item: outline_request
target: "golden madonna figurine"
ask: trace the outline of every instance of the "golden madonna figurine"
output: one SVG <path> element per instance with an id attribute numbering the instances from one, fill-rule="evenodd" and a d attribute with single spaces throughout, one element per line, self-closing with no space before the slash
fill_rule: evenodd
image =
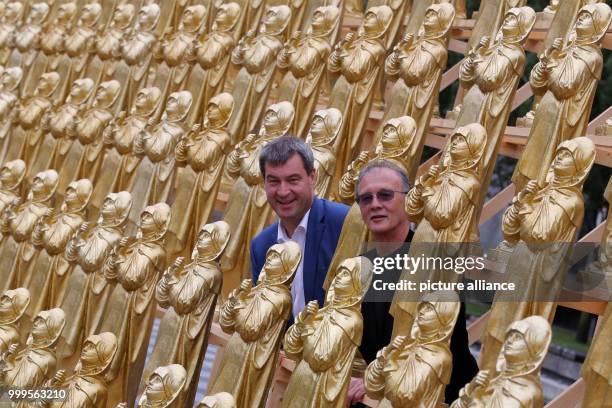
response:
<path id="1" fill-rule="evenodd" d="M 2 293 L 8 289 L 22 286 L 24 277 L 16 273 L 19 269 L 15 265 L 23 255 L 22 251 L 28 251 L 32 256 L 35 251 L 30 241 L 32 233 L 38 222 L 52 207 L 52 202 L 58 185 L 58 175 L 53 169 L 38 173 L 33 179 L 25 203 L 18 197 L 11 205 L 6 207 L 0 217 L 0 229 L 2 236 L 0 243 L 0 280 Z"/>
<path id="2" fill-rule="evenodd" d="M 14 36 L 18 29 L 22 23 L 23 13 L 24 9 L 23 4 L 19 1 L 12 1 L 7 3 L 3 3 L 3 12 L 4 12 L 0 21 L 0 65 L 6 66 L 14 46 Z"/>
<path id="3" fill-rule="evenodd" d="M 582 223 L 584 212 L 584 199 L 582 195 L 582 188 L 595 159 L 595 144 L 584 136 L 561 143 L 558 148 L 555 159 L 550 167 L 546 184 L 541 185 L 535 180 L 529 182 L 525 188 L 515 196 L 512 204 L 503 215 L 502 225 L 505 241 L 514 247 L 506 269 L 510 280 L 516 283 L 516 288 L 513 294 L 497 294 L 490 315 L 483 337 L 484 350 L 481 354 L 481 367 L 487 368 L 494 367 L 496 357 L 503 343 L 504 329 L 512 322 L 531 315 L 539 315 L 552 322 L 556 309 L 556 300 L 564 281 L 568 266 L 567 259 Z M 511 296 L 510 302 L 505 296 Z"/>
<path id="4" fill-rule="evenodd" d="M 166 408 L 181 408 L 184 406 L 180 401 L 183 394 L 186 382 L 186 370 L 179 364 L 171 364 L 171 365 L 159 367 L 147 378 L 145 389 L 136 406 L 139 408 L 159 407 Z M 125 403 L 117 405 L 117 408 L 126 408 L 129 406 Z"/>
<path id="5" fill-rule="evenodd" d="M 21 197 L 22 186 L 26 171 L 25 163 L 21 160 L 15 160 L 4 163 L 0 169 L 0 214 L 16 200 Z"/>
<path id="6" fill-rule="evenodd" d="M 30 295 L 28 290 L 24 288 L 18 288 L 13 290 L 9 290 L 3 293 L 0 297 L 0 355 L 5 354 L 13 344 L 21 344 L 20 325 L 30 301 Z"/>
<path id="7" fill-rule="evenodd" d="M 416 309 L 416 316 L 410 336 L 396 336 L 389 345 L 378 352 L 377 359 L 370 364 L 365 372 L 364 381 L 367 393 L 371 397 L 384 400 L 379 404 L 379 408 L 418 406 L 425 408 L 438 408 L 444 401 L 444 392 L 452 371 L 452 357 L 450 349 L 450 340 L 460 309 L 459 297 L 453 292 L 433 292 L 423 296 Z"/>
<path id="8" fill-rule="evenodd" d="M 13 141 L 11 135 L 13 127 L 17 121 L 17 116 L 18 110 L 15 109 L 18 105 L 20 98 L 20 86 L 23 74 L 22 68 L 17 67 L 12 67 L 4 70 L 0 76 L 0 159 L 4 160 L 10 145 Z"/>
<path id="9" fill-rule="evenodd" d="M 283 36 L 291 16 L 290 8 L 286 4 L 268 8 L 257 34 L 255 30 L 249 31 L 237 44 L 232 53 L 232 62 L 242 67 L 235 80 L 232 94 L 236 104 L 234 113 L 228 127 L 234 145 L 243 140 L 246 135 L 257 127 L 264 112 L 277 68 L 277 57 L 283 46 Z"/>
<path id="10" fill-rule="evenodd" d="M 173 213 L 184 215 L 180 217 L 174 217 L 170 225 L 167 241 L 167 246 L 169 254 L 178 254 L 193 248 L 199 233 L 197 226 L 207 223 L 211 217 L 221 182 L 227 156 L 231 150 L 230 137 L 226 130 L 227 125 L 232 114 L 234 102 L 230 93 L 223 93 L 211 98 L 201 124 L 197 124 L 179 140 L 175 150 L 175 157 L 178 167 L 174 192 Z"/>
<path id="11" fill-rule="evenodd" d="M 39 47 L 41 51 L 37 57 L 35 64 L 42 65 L 43 69 L 48 70 L 58 70 L 60 59 L 65 49 L 65 40 L 67 35 L 71 28 L 72 24 L 77 12 L 77 5 L 73 0 L 60 5 L 57 9 L 52 24 L 46 25 L 41 36 Z"/>
<path id="12" fill-rule="evenodd" d="M 331 195 L 332 186 L 331 182 L 335 172 L 336 160 L 336 152 L 334 148 L 335 142 L 341 130 L 342 124 L 342 115 L 340 111 L 334 108 L 330 108 L 317 111 L 312 119 L 312 122 L 306 138 L 312 149 L 315 162 L 316 177 L 315 184 L 315 193 L 318 197 L 327 198 Z"/>
<path id="13" fill-rule="evenodd" d="M 160 306 L 167 309 L 160 323 L 155 345 L 144 370 L 141 382 L 141 389 L 144 388 L 144 381 L 156 367 L 173 363 L 179 364 L 186 369 L 186 386 L 183 394 L 177 398 L 177 406 L 193 406 L 196 395 L 199 375 L 207 348 L 209 331 L 213 320 L 218 297 L 221 291 L 223 277 L 217 261 L 220 257 L 230 237 L 228 225 L 222 220 L 202 227 L 192 255 L 192 262 L 187 265 L 183 265 L 184 259 L 180 256 L 170 268 L 165 271 L 156 288 L 156 298 Z"/>
<path id="14" fill-rule="evenodd" d="M 331 92 L 330 106 L 339 109 L 343 115 L 343 128 L 337 142 L 337 180 L 351 160 L 360 150 L 363 130 L 371 109 L 375 94 L 380 86 L 381 74 L 386 52 L 385 45 L 385 36 L 393 15 L 392 11 L 387 5 L 378 7 L 372 7 L 367 10 L 364 20 L 357 34 L 350 33 L 336 45 L 328 60 L 328 69 L 340 75 Z"/>
<path id="15" fill-rule="evenodd" d="M 291 284 L 301 258 L 299 246 L 295 241 L 288 241 L 284 243 L 272 245 L 266 254 L 266 262 L 256 286 L 252 287 L 252 279 L 245 279 L 238 288 L 233 291 L 221 309 L 219 323 L 224 331 L 233 334 L 226 346 L 223 358 L 216 378 L 213 379 L 208 393 L 230 392 L 236 400 L 236 405 L 240 407 L 259 407 L 264 406 L 276 367 L 276 363 L 284 329 L 292 311 Z"/>
<path id="16" fill-rule="evenodd" d="M 10 58 L 10 65 L 20 65 L 23 70 L 25 78 L 28 78 L 30 70 L 36 58 L 42 36 L 42 32 L 50 13 L 50 8 L 48 4 L 44 2 L 38 2 L 31 5 L 29 9 L 29 14 L 26 22 L 18 28 L 14 35 L 14 43 L 15 47 Z"/>
<path id="17" fill-rule="evenodd" d="M 515 169 L 513 181 L 519 191 L 526 187 L 529 180 L 537 180 L 540 184 L 544 183 L 549 165 L 553 162 L 557 148 L 562 142 L 585 134 L 598 81 L 601 77 L 603 62 L 600 43 L 608 28 L 612 19 L 612 11 L 608 5 L 603 3 L 585 5 L 579 12 L 568 44 L 564 44 L 563 39 L 559 38 L 540 57 L 540 61 L 533 69 L 530 76 L 530 83 L 535 95 L 543 95 L 536 111 L 529 139 Z"/>
<path id="18" fill-rule="evenodd" d="M 340 11 L 337 6 L 322 6 L 314 10 L 309 29 L 305 32 L 297 31 L 290 31 L 291 36 L 279 53 L 277 59 L 277 64 L 279 68 L 287 70 L 279 87 L 279 100 L 291 101 L 296 111 L 291 133 L 298 137 L 304 137 L 315 110 L 320 92 L 326 78 L 326 63 L 332 49 L 331 44 L 331 37 L 336 30 L 338 24 Z"/>
<path id="19" fill-rule="evenodd" d="M 269 106 L 263 120 L 262 126 L 258 133 L 249 134 L 244 140 L 237 145 L 227 158 L 226 167 L 227 173 L 232 177 L 237 177 L 230 195 L 223 219 L 230 225 L 231 235 L 230 241 L 221 261 L 221 266 L 224 273 L 223 296 L 227 296 L 231 290 L 238 287 L 242 279 L 250 276 L 248 257 L 244 256 L 252 239 L 267 225 L 272 214 L 272 210 L 267 201 L 263 185 L 263 178 L 259 166 L 259 155 L 261 150 L 269 141 L 283 136 L 287 133 L 291 126 L 294 114 L 293 106 L 288 102 L 281 102 Z"/>
<path id="20" fill-rule="evenodd" d="M 363 318 L 361 314 L 361 303 L 371 280 L 371 264 L 365 257 L 348 258 L 340 264 L 327 294 L 324 307 L 319 309 L 317 301 L 311 301 L 296 318 L 295 322 L 286 332 L 283 344 L 286 355 L 297 361 L 297 366 L 291 376 L 282 403 L 283 408 L 320 408 L 345 406 L 353 362 L 358 347 L 361 343 L 363 327 Z"/>
<path id="21" fill-rule="evenodd" d="M 236 404 L 235 400 L 232 395 L 226 392 L 222 392 L 218 393 L 205 396 L 195 408 L 236 408 Z"/>
<path id="22" fill-rule="evenodd" d="M 461 390 L 458 399 L 451 404 L 451 408 L 512 407 L 538 408 L 544 406 L 544 399 L 539 376 L 542 364 L 547 352 L 551 339 L 551 328 L 547 320 L 540 316 L 531 316 L 512 323 L 506 328 L 503 345 L 498 356 L 495 368 L 490 370 L 481 370 L 474 379 Z"/>
<path id="23" fill-rule="evenodd" d="M 82 224 L 77 234 L 73 236 L 66 247 L 64 254 L 65 259 L 71 264 L 71 269 L 65 272 L 64 280 L 67 281 L 60 307 L 67 312 L 66 326 L 59 345 L 59 355 L 62 359 L 62 368 L 74 366 L 74 360 L 79 354 L 79 348 L 86 337 L 96 332 L 103 315 L 104 309 L 114 283 L 107 281 L 104 275 L 104 267 L 105 263 L 112 253 L 113 249 L 122 239 L 132 204 L 132 198 L 130 193 L 124 191 L 117 193 L 112 193 L 108 195 L 101 206 L 99 219 L 95 225 L 91 226 L 87 223 Z"/>
<path id="24" fill-rule="evenodd" d="M 97 35 L 97 27 L 101 18 L 102 12 L 102 7 L 99 3 L 94 1 L 83 6 L 80 12 L 80 15 L 74 27 L 69 31 L 64 39 L 64 52 L 71 60 L 70 79 L 82 78 L 85 74 L 85 69 L 92 60 L 95 39 Z"/>
<path id="25" fill-rule="evenodd" d="M 166 254 L 163 242 L 171 216 L 170 207 L 163 202 L 147 207 L 142 211 L 138 234 L 135 240 L 127 237 L 122 238 L 105 261 L 104 272 L 106 280 L 118 282 L 112 289 L 105 307 L 99 330 L 112 332 L 118 335 L 118 358 L 113 360 L 106 377 L 112 380 L 109 390 L 109 407 L 121 401 L 126 401 L 131 407 L 136 399 L 138 385 L 144 365 L 148 343 L 156 310 L 155 290 L 157 282 L 165 268 Z"/>
<path id="26" fill-rule="evenodd" d="M 106 407 L 108 385 L 104 375 L 116 353 L 117 347 L 117 337 L 112 333 L 105 332 L 89 336 L 84 342 L 79 360 L 72 375 L 66 377 L 64 370 L 58 371 L 52 379 L 47 381 L 45 388 L 64 389 L 68 392 L 65 400 L 46 400 L 41 402 L 44 408 L 89 408 Z"/>

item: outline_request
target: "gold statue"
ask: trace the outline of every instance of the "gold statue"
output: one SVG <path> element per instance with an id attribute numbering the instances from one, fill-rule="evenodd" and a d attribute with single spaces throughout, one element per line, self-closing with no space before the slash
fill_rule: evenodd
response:
<path id="1" fill-rule="evenodd" d="M 282 403 L 283 408 L 297 407 L 342 407 L 346 405 L 346 399 L 354 357 L 361 342 L 363 326 L 363 318 L 361 314 L 361 302 L 368 287 L 371 276 L 370 264 L 366 258 L 357 257 L 344 260 L 339 266 L 326 297 L 325 306 L 320 310 L 316 300 L 309 302 L 305 309 L 297 316 L 294 324 L 286 332 L 283 344 L 286 355 L 297 361 L 297 365 L 291 376 Z"/>
<path id="2" fill-rule="evenodd" d="M 19 268 L 17 275 L 24 277 L 23 284 L 30 291 L 32 298 L 28 311 L 28 316 L 33 316 L 40 311 L 59 306 L 66 289 L 66 273 L 70 266 L 63 253 L 69 241 L 79 229 L 85 220 L 87 207 L 89 203 L 93 188 L 91 181 L 83 179 L 69 184 L 64 197 L 64 201 L 59 212 L 49 208 L 38 221 L 32 233 L 31 242 L 38 251 L 33 257 L 27 250 L 22 251 L 21 255 L 16 261 L 15 267 Z"/>
<path id="3" fill-rule="evenodd" d="M 481 367 L 489 368 L 494 367 L 496 357 L 502 345 L 505 327 L 510 323 L 528 316 L 537 314 L 552 322 L 556 308 L 555 300 L 562 287 L 568 265 L 566 258 L 582 223 L 584 212 L 584 201 L 581 190 L 595 159 L 595 144 L 585 136 L 560 143 L 545 184 L 541 185 L 535 180 L 529 182 L 525 188 L 515 196 L 512 204 L 504 213 L 502 227 L 506 242 L 514 248 L 507 266 L 509 277 L 516 285 L 515 294 L 505 295 L 497 292 L 483 338 L 484 350 L 481 354 Z M 512 302 L 503 301 L 504 296 L 512 296 Z"/>
<path id="4" fill-rule="evenodd" d="M 131 106 L 137 91 L 146 79 L 153 56 L 154 50 L 157 43 L 157 36 L 156 32 L 160 17 L 160 7 L 155 3 L 148 3 L 139 10 L 136 24 L 126 37 L 123 37 L 121 41 L 121 53 L 123 60 L 129 68 L 129 76 L 126 106 Z"/>
<path id="5" fill-rule="evenodd" d="M 0 298 L 0 356 L 8 351 L 12 344 L 21 344 L 20 329 L 20 323 L 25 313 L 30 301 L 30 294 L 28 290 L 24 288 L 18 288 L 13 290 L 9 290 L 3 293 Z"/>
<path id="6" fill-rule="evenodd" d="M 42 311 L 33 318 L 32 329 L 29 335 L 24 349 L 17 351 L 17 344 L 13 344 L 0 358 L 0 386 L 23 389 L 30 389 L 41 388 L 52 376 L 56 369 L 57 363 L 55 352 L 55 347 L 64 325 L 65 313 L 59 308 Z M 21 402 L 17 407 L 27 407 L 26 402 Z"/>
<path id="7" fill-rule="evenodd" d="M 551 340 L 551 331 L 550 324 L 540 316 L 531 316 L 521 320 L 516 321 L 507 326 L 504 336 L 504 344 L 497 358 L 497 363 L 495 369 L 479 371 L 476 377 L 461 390 L 458 399 L 451 404 L 451 408 L 483 407 L 513 407 L 537 408 L 545 405 L 539 376 L 541 368 Z"/>
<path id="8" fill-rule="evenodd" d="M 22 3 L 18 1 L 12 1 L 7 3 L 3 3 L 4 12 L 0 21 L 0 65 L 6 66 L 9 60 L 10 55 L 14 46 L 14 36 L 21 24 L 22 16 L 24 8 Z"/>
<path id="9" fill-rule="evenodd" d="M 244 136 L 256 128 L 265 109 L 277 67 L 276 62 L 277 56 L 283 47 L 283 35 L 289 22 L 291 12 L 289 6 L 281 5 L 267 9 L 258 34 L 253 30 L 249 31 L 238 43 L 232 53 L 232 62 L 242 67 L 235 80 L 232 94 L 236 104 L 234 113 L 228 127 L 234 145 L 243 140 Z"/>
<path id="10" fill-rule="evenodd" d="M 426 133 L 437 102 L 442 74 L 446 67 L 447 55 L 447 40 L 455 14 L 454 9 L 450 3 L 432 4 L 426 11 L 421 28 L 423 32 L 421 36 L 406 35 L 387 58 L 385 64 L 385 71 L 391 80 L 397 80 L 391 92 L 382 122 L 386 122 L 391 118 L 402 116 L 409 116 L 416 121 L 417 132 L 411 145 L 409 166 L 406 170 L 410 180 L 414 180 L 423 149 Z M 381 126 L 377 132 L 375 139 L 375 145 L 380 139 L 385 126 Z"/>
<path id="11" fill-rule="evenodd" d="M 221 182 L 227 154 L 231 151 L 230 137 L 225 128 L 229 121 L 232 114 L 234 102 L 230 93 L 223 93 L 211 98 L 201 124 L 197 124 L 179 140 L 174 153 L 178 167 L 172 209 L 173 213 L 183 215 L 179 217 L 174 217 L 170 225 L 167 242 L 167 249 L 170 254 L 176 254 L 194 247 L 198 234 L 197 226 L 207 223 L 211 217 Z"/>
<path id="12" fill-rule="evenodd" d="M 86 223 L 81 225 L 79 232 L 73 236 L 66 247 L 64 256 L 71 264 L 71 269 L 65 272 L 66 287 L 60 307 L 68 313 L 66 324 L 58 352 L 62 360 L 62 367 L 70 367 L 74 365 L 71 360 L 79 355 L 77 351 L 86 337 L 95 333 L 103 316 L 104 308 L 113 287 L 112 283 L 107 281 L 104 275 L 104 264 L 110 256 L 115 245 L 119 243 L 124 234 L 125 227 L 132 204 L 132 198 L 130 193 L 124 191 L 117 193 L 112 193 L 108 195 L 101 206 L 99 219 L 93 227 Z"/>
<path id="13" fill-rule="evenodd" d="M 323 198 L 329 198 L 332 187 L 331 182 L 335 173 L 336 159 L 336 154 L 334 145 L 342 126 L 342 115 L 340 111 L 334 108 L 331 108 L 317 111 L 314 116 L 306 139 L 310 144 L 314 155 L 316 172 L 315 191 L 316 196 Z"/>
<path id="14" fill-rule="evenodd" d="M 12 67 L 4 70 L 0 76 L 0 158 L 4 159 L 12 141 L 11 135 L 13 127 L 16 121 L 17 111 L 15 108 L 18 104 L 20 97 L 20 92 L 19 90 L 22 78 L 23 72 L 20 67 Z"/>
<path id="15" fill-rule="evenodd" d="M 177 406 L 193 406 L 196 394 L 200 370 L 206 352 L 210 327 L 213 320 L 217 298 L 221 291 L 223 278 L 217 261 L 230 238 L 229 227 L 223 220 L 202 227 L 192 257 L 192 263 L 183 266 L 184 258 L 179 257 L 170 268 L 165 271 L 156 288 L 156 298 L 160 306 L 167 309 L 160 323 L 155 346 L 144 370 L 140 387 L 144 386 L 143 382 L 156 367 L 172 363 L 181 364 L 186 370 L 186 390 L 176 401 Z"/>
<path id="16" fill-rule="evenodd" d="M 189 129 L 185 122 L 192 104 L 192 97 L 190 92 L 186 91 L 171 93 L 167 100 L 165 110 L 160 122 L 155 125 L 151 119 L 147 126 L 133 140 L 132 152 L 143 158 L 134 174 L 135 179 L 132 188 L 135 210 L 139 210 L 148 204 L 167 201 L 176 174 L 175 149 L 178 141 L 186 135 Z"/>
<path id="17" fill-rule="evenodd" d="M 46 382 L 45 388 L 66 390 L 67 396 L 65 400 L 48 400 L 42 401 L 42 406 L 46 408 L 83 408 L 106 407 L 107 393 L 107 382 L 104 375 L 116 353 L 117 347 L 117 337 L 112 333 L 105 332 L 87 337 L 83 345 L 81 355 L 72 375 L 66 378 L 64 370 L 58 371 L 53 378 Z"/>
<path id="18" fill-rule="evenodd" d="M 277 58 L 277 64 L 279 68 L 287 70 L 279 87 L 279 100 L 291 101 L 296 111 L 291 133 L 298 137 L 304 137 L 308 128 L 317 104 L 318 98 L 326 77 L 326 63 L 331 51 L 330 39 L 338 24 L 340 10 L 334 6 L 324 6 L 318 8 L 314 11 L 308 31 L 304 33 L 300 31 L 292 32 L 291 38 L 280 51 Z"/>
<path id="19" fill-rule="evenodd" d="M 2 234 L 2 241 L 0 241 L 0 280 L 2 287 L 0 291 L 4 292 L 8 289 L 22 286 L 24 277 L 17 274 L 18 269 L 15 264 L 22 255 L 22 251 L 26 251 L 32 255 L 35 251 L 30 242 L 31 235 L 39 220 L 52 207 L 52 203 L 58 184 L 58 174 L 53 170 L 47 170 L 36 175 L 33 179 L 26 201 L 22 203 L 20 198 L 16 199 L 13 203 L 5 208 L 0 218 L 0 230 Z"/>
<path id="20" fill-rule="evenodd" d="M 92 2 L 83 6 L 81 13 L 75 27 L 68 32 L 64 40 L 64 53 L 72 59 L 69 81 L 85 76 L 85 70 L 93 55 L 91 51 L 94 49 L 94 44 L 97 33 L 97 27 L 102 14 L 102 6 L 96 2 Z"/>
<path id="21" fill-rule="evenodd" d="M 409 256 L 413 257 L 428 256 L 443 259 L 447 257 L 466 256 L 472 244 L 479 242 L 478 216 L 480 205 L 481 160 L 484 154 L 487 138 L 486 132 L 482 125 L 474 123 L 459 128 L 451 135 L 448 153 L 424 175 L 420 177 L 406 196 L 405 209 L 409 219 L 418 223 L 412 242 L 417 244 L 410 247 Z M 396 292 L 391 307 L 391 313 L 394 317 L 394 333 L 399 334 L 407 333 L 413 325 L 416 302 L 404 301 L 400 292 Z M 460 276 L 453 271 L 449 272 L 435 267 L 435 268 L 404 271 L 400 279 L 407 279 L 408 273 L 412 280 L 426 281 L 455 280 Z"/>
<path id="22" fill-rule="evenodd" d="M 265 405 L 269 388 L 276 368 L 276 363 L 284 329 L 292 311 L 291 284 L 302 255 L 298 244 L 292 240 L 281 244 L 275 244 L 267 250 L 265 263 L 256 286 L 252 287 L 252 278 L 245 279 L 238 288 L 234 289 L 221 309 L 219 323 L 224 332 L 233 334 L 226 346 L 217 377 L 212 380 L 208 393 L 230 392 L 236 400 L 236 405 L 240 407 L 259 407 Z"/>
<path id="23" fill-rule="evenodd" d="M 612 303 L 608 303 L 604 314 L 600 319 L 598 323 L 599 328 L 591 344 L 587 357 L 582 366 L 581 374 L 586 384 L 586 388 L 582 405 L 583 408 L 597 408 L 602 406 L 602 402 L 609 401 L 612 397 L 612 367 L 609 363 L 610 359 L 609 352 L 609 342 L 612 337 Z"/>
<path id="24" fill-rule="evenodd" d="M 494 42 L 488 37 L 482 38 L 479 44 L 468 53 L 460 68 L 460 79 L 463 87 L 469 89 L 463 100 L 463 104 L 456 121 L 456 127 L 478 122 L 484 126 L 487 136 L 486 146 L 481 162 L 482 173 L 481 181 L 482 187 L 480 202 L 484 202 L 488 185 L 492 176 L 497 156 L 512 107 L 512 101 L 524 69 L 525 55 L 522 44 L 528 36 L 536 20 L 536 13 L 529 7 L 509 9 Z"/>
<path id="25" fill-rule="evenodd" d="M 450 340 L 460 309 L 459 297 L 453 292 L 434 292 L 424 295 L 416 308 L 416 316 L 410 335 L 396 336 L 389 345 L 378 352 L 377 359 L 370 364 L 365 372 L 364 381 L 367 393 L 371 398 L 384 399 L 378 408 L 405 407 L 417 405 L 434 408 L 444 402 L 445 387 L 449 382 L 452 369 L 452 355 L 450 349 Z"/>
<path id="26" fill-rule="evenodd" d="M 29 15 L 27 20 L 14 34 L 14 41 L 15 47 L 10 58 L 10 65 L 20 65 L 23 70 L 25 78 L 29 78 L 29 73 L 37 54 L 37 51 L 40 46 L 41 33 L 48 17 L 50 10 L 49 5 L 43 2 L 39 2 L 31 5 Z"/>
<path id="27" fill-rule="evenodd" d="M 226 392 L 222 392 L 214 394 L 205 396 L 201 401 L 195 408 L 236 408 L 236 403 L 234 397 L 230 394 Z"/>
<path id="28" fill-rule="evenodd" d="M 603 64 L 600 43 L 608 28 L 612 19 L 612 11 L 608 5 L 604 3 L 585 5 L 579 12 L 573 28 L 575 35 L 568 44 L 564 45 L 563 39 L 558 39 L 540 56 L 540 61 L 533 69 L 530 76 L 530 83 L 535 95 L 544 95 L 536 111 L 528 142 L 518 162 L 512 179 L 518 191 L 522 190 L 530 180 L 537 180 L 540 185 L 544 183 L 547 171 L 554 158 L 555 153 L 560 143 L 585 134 L 598 81 L 601 77 Z"/>
<path id="29" fill-rule="evenodd" d="M 370 7 L 366 13 L 364 21 L 360 27 L 357 35 L 350 33 L 336 45 L 328 61 L 328 69 L 332 72 L 337 72 L 341 75 L 336 82 L 331 94 L 330 106 L 339 109 L 343 115 L 343 126 L 340 136 L 336 142 L 337 160 L 335 181 L 339 179 L 343 171 L 360 150 L 361 146 L 362 131 L 368 118 L 375 94 L 380 86 L 381 70 L 386 53 L 385 44 L 385 35 L 394 13 L 388 6 Z"/>
<path id="30" fill-rule="evenodd" d="M 17 199 L 21 197 L 21 190 L 26 170 L 25 163 L 21 160 L 15 160 L 4 163 L 0 169 L 0 215 Z"/>
<path id="31" fill-rule="evenodd" d="M 147 377 L 146 387 L 143 394 L 138 401 L 137 406 L 139 408 L 159 407 L 168 408 L 180 408 L 184 406 L 180 402 L 184 393 L 184 389 L 186 382 L 186 369 L 179 364 L 171 364 L 169 365 L 156 368 L 151 375 Z M 115 408 L 126 408 L 132 406 L 122 402 Z"/>
<path id="32" fill-rule="evenodd" d="M 385 49 L 390 49 L 395 44 L 399 34 L 403 27 L 405 18 L 411 8 L 415 6 L 408 1 L 398 0 L 370 0 L 366 3 L 368 7 L 372 7 L 386 5 L 392 10 L 393 14 L 392 20 L 391 20 L 386 37 L 385 45 Z"/>
<path id="33" fill-rule="evenodd" d="M 74 19 L 77 13 L 77 4 L 74 2 L 66 2 L 59 6 L 52 24 L 46 25 L 40 39 L 40 53 L 37 58 L 39 64 L 43 64 L 46 70 L 58 70 L 60 56 L 65 52 L 65 40 L 71 28 Z"/>
<path id="34" fill-rule="evenodd" d="M 202 111 L 206 109 L 211 98 L 222 92 L 224 88 L 230 64 L 231 54 L 235 44 L 233 33 L 241 12 L 239 4 L 232 2 L 227 2 L 220 5 L 217 9 L 214 22 L 210 31 L 195 41 L 192 49 L 193 55 L 188 58 L 195 58 L 198 64 L 193 66 L 188 83 L 199 82 L 199 88 L 193 92 L 194 98 L 194 105 L 191 116 L 200 119 Z"/>
<path id="35" fill-rule="evenodd" d="M 39 80 L 33 95 L 27 96 L 20 100 L 17 106 L 16 121 L 16 126 L 12 130 L 6 158 L 10 160 L 20 158 L 25 162 L 28 176 L 36 174 L 32 172 L 31 168 L 38 156 L 38 153 L 45 139 L 42 127 L 42 120 L 46 113 L 54 105 L 55 101 L 54 95 L 60 83 L 60 75 L 56 72 L 49 72 L 42 75 Z"/>
<path id="36" fill-rule="evenodd" d="M 118 335 L 118 358 L 114 359 L 107 374 L 108 378 L 113 380 L 110 384 L 108 406 L 114 406 L 121 401 L 126 401 L 132 407 L 136 398 L 138 385 L 144 365 L 148 343 L 156 310 L 155 291 L 157 282 L 165 268 L 166 254 L 163 243 L 170 219 L 170 208 L 165 202 L 146 207 L 142 212 L 138 234 L 135 241 L 127 237 L 122 238 L 105 261 L 104 274 L 108 281 L 117 283 L 112 289 L 105 307 L 98 330 L 113 332 Z"/>
<path id="37" fill-rule="evenodd" d="M 227 297 L 230 291 L 238 287 L 243 278 L 250 277 L 249 257 L 246 256 L 251 240 L 268 224 L 273 212 L 267 201 L 259 166 L 259 154 L 264 145 L 272 140 L 285 135 L 291 127 L 294 114 L 294 109 L 290 102 L 281 102 L 269 106 L 263 120 L 263 124 L 258 134 L 250 134 L 234 148 L 227 158 L 226 167 L 227 172 L 232 178 L 237 178 L 230 194 L 224 215 L 224 220 L 230 225 L 231 235 L 230 241 L 221 261 L 221 265 L 224 275 L 223 297 Z"/>

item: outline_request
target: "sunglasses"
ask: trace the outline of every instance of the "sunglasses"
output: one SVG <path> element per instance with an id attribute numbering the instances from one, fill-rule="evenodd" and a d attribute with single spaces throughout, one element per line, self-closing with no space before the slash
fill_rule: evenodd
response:
<path id="1" fill-rule="evenodd" d="M 386 189 L 382 189 L 375 193 L 377 199 L 381 202 L 388 202 L 394 199 L 395 193 L 403 194 L 407 194 L 409 191 L 397 191 Z M 356 198 L 356 202 L 360 205 L 366 206 L 372 204 L 374 197 L 374 193 L 367 193 L 359 194 Z"/>

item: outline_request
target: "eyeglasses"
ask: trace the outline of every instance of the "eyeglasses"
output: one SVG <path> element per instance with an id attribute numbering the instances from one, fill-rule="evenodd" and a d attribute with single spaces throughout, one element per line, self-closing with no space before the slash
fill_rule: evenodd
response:
<path id="1" fill-rule="evenodd" d="M 375 193 L 378 201 L 383 202 L 388 202 L 394 199 L 395 193 L 403 194 L 407 194 L 409 191 L 397 191 L 386 189 L 382 189 Z M 369 192 L 361 194 L 356 197 L 356 202 L 360 205 L 366 206 L 372 204 L 374 197 L 374 193 Z"/>

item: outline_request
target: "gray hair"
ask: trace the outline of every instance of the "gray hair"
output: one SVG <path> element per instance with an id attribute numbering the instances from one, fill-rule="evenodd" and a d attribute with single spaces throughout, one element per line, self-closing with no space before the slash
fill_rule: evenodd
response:
<path id="1" fill-rule="evenodd" d="M 305 169 L 308 175 L 312 174 L 314 167 L 314 155 L 309 145 L 299 138 L 291 136 L 284 136 L 270 142 L 263 147 L 260 153 L 259 160 L 259 165 L 262 176 L 265 177 L 265 166 L 267 163 L 273 166 L 279 166 L 287 162 L 294 154 L 298 154 L 301 158 Z"/>
<path id="2" fill-rule="evenodd" d="M 393 171 L 399 176 L 402 186 L 403 191 L 408 191 L 411 189 L 411 185 L 407 175 L 405 171 L 400 167 L 394 163 L 386 160 L 379 159 L 369 162 L 360 172 L 355 187 L 355 199 L 359 194 L 359 187 L 363 179 L 367 174 L 375 169 L 388 169 Z"/>

